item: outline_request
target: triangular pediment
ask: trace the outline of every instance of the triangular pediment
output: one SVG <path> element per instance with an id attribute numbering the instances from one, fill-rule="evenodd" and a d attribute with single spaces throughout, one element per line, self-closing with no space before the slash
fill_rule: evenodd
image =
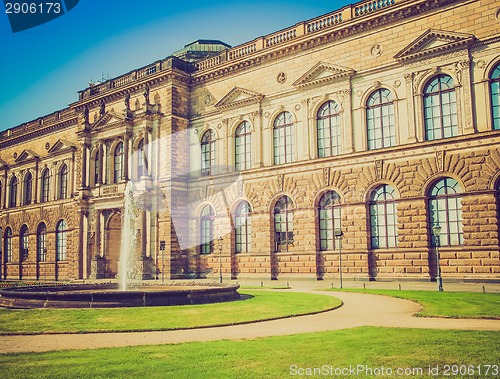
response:
<path id="1" fill-rule="evenodd" d="M 223 97 L 220 101 L 215 104 L 215 107 L 219 109 L 226 109 L 234 107 L 239 107 L 250 104 L 258 102 L 265 96 L 261 94 L 247 89 L 245 89 L 238 87 L 234 87 L 230 92 Z"/>
<path id="2" fill-rule="evenodd" d="M 105 125 L 113 124 L 122 122 L 126 122 L 129 120 L 125 115 L 112 111 L 107 111 L 102 116 L 98 118 L 94 124 L 92 126 L 93 130 L 101 127 Z"/>
<path id="3" fill-rule="evenodd" d="M 54 153 L 59 151 L 68 149 L 72 148 L 76 148 L 76 145 L 68 141 L 63 139 L 59 139 L 48 151 L 50 153 Z"/>
<path id="4" fill-rule="evenodd" d="M 425 56 L 466 47 L 475 40 L 475 36 L 472 34 L 446 31 L 434 29 L 429 29 L 419 37 L 394 56 L 394 58 L 400 61 L 419 58 Z"/>
<path id="5" fill-rule="evenodd" d="M 39 156 L 31 150 L 25 149 L 19 154 L 15 160 L 16 164 L 17 163 L 28 160 L 35 159 L 39 158 Z"/>
<path id="6" fill-rule="evenodd" d="M 347 77 L 349 77 L 355 74 L 355 70 L 351 68 L 346 67 L 323 62 L 319 62 L 293 83 L 294 86 L 301 87 L 309 86 L 317 84 L 323 84 L 327 82 L 338 80 Z"/>

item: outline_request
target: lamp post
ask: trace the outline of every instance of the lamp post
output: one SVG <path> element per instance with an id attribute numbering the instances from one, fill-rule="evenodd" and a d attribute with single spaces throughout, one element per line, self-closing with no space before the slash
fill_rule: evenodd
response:
<path id="1" fill-rule="evenodd" d="M 221 283 L 223 282 L 222 277 L 222 242 L 223 240 L 221 236 L 218 237 L 219 256 L 219 283 Z"/>
<path id="2" fill-rule="evenodd" d="M 339 271 L 340 285 L 341 290 L 342 288 L 342 260 L 341 255 L 342 245 L 342 241 L 343 233 L 341 229 L 336 229 L 334 232 L 335 240 L 336 238 L 339 242 Z"/>
<path id="3" fill-rule="evenodd" d="M 437 276 L 436 278 L 438 287 L 437 291 L 443 291 L 441 274 L 440 265 L 440 257 L 439 252 L 440 240 L 441 226 L 438 225 L 440 224 L 436 224 L 436 225 L 432 227 L 432 232 L 435 238 L 436 244 L 436 256 L 437 272 Z"/>

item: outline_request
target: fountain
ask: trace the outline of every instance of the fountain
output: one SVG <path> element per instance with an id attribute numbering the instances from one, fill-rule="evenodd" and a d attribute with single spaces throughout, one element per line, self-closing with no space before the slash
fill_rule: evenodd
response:
<path id="1" fill-rule="evenodd" d="M 240 285 L 234 284 L 202 283 L 174 281 L 167 284 L 146 284 L 136 279 L 137 263 L 137 244 L 135 218 L 136 209 L 133 197 L 133 184 L 128 182 L 125 192 L 120 253 L 118 275 L 119 283 L 73 284 L 22 286 L 0 289 L 0 307 L 19 308 L 97 308 L 159 306 L 197 304 L 237 300 L 240 296 L 237 290 Z"/>
<path id="2" fill-rule="evenodd" d="M 119 288 L 120 291 L 127 291 L 129 288 L 136 275 L 137 251 L 136 225 L 135 224 L 136 219 L 135 214 L 136 209 L 133 196 L 133 185 L 130 180 L 127 184 L 124 195 L 124 201 L 122 227 L 119 264 L 118 268 Z"/>

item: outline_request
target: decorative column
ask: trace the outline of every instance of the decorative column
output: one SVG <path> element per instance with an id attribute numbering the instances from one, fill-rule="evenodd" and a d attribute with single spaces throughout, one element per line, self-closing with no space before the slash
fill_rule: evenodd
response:
<path id="1" fill-rule="evenodd" d="M 88 153 L 89 145 L 86 143 L 82 143 L 82 148 L 81 169 L 81 187 L 84 188 L 88 187 L 88 185 L 87 181 L 89 177 L 88 172 L 89 165 L 87 161 L 88 157 Z"/>
<path id="2" fill-rule="evenodd" d="M 298 135 L 300 140 L 301 136 L 303 139 L 303 144 L 298 144 L 303 146 L 304 150 L 302 153 L 302 160 L 311 160 L 312 156 L 311 152 L 314 151 L 313 143 L 311 143 L 313 139 L 311 137 L 315 133 L 311 134 L 311 125 L 312 123 L 308 116 L 309 112 L 309 105 L 310 99 L 308 98 L 301 101 L 302 111 L 304 123 L 302 130 L 302 136 Z"/>
<path id="3" fill-rule="evenodd" d="M 251 115 L 253 131 L 252 136 L 252 168 L 257 168 L 263 166 L 262 153 L 262 113 L 259 105 L 259 110 L 252 112 Z"/>
<path id="4" fill-rule="evenodd" d="M 413 143 L 417 142 L 416 132 L 415 117 L 414 111 L 415 107 L 414 100 L 414 90 L 413 83 L 414 73 L 410 73 L 408 74 L 404 74 L 406 85 L 407 110 L 408 134 L 408 143 Z"/>
<path id="5" fill-rule="evenodd" d="M 352 118 L 352 102 L 350 84 L 349 82 L 349 88 L 340 91 L 339 98 L 341 101 L 344 113 L 344 121 L 345 125 L 344 132 L 344 153 L 350 153 L 354 152 L 353 141 Z"/>
<path id="6" fill-rule="evenodd" d="M 81 254 L 79 254 L 81 258 L 79 264 L 80 265 L 79 272 L 80 277 L 83 279 L 87 278 L 89 274 L 88 271 L 88 243 L 89 227 L 88 218 L 89 214 L 88 211 L 81 211 L 80 218 L 80 246 Z"/>
<path id="7" fill-rule="evenodd" d="M 104 228 L 104 215 L 102 210 L 93 210 L 98 214 L 95 218 L 95 241 L 96 249 L 95 254 L 92 258 L 91 263 L 91 270 L 89 278 L 92 279 L 100 279 L 104 278 L 105 274 L 104 244 L 105 237 Z"/>
<path id="8" fill-rule="evenodd" d="M 125 133 L 123 139 L 124 137 L 124 170 L 123 177 L 122 179 L 126 182 L 128 182 L 129 178 L 129 171 L 130 141 L 131 133 Z"/>
<path id="9" fill-rule="evenodd" d="M 473 118 L 472 94 L 471 93 L 471 80 L 470 69 L 471 63 L 469 59 L 465 60 L 462 60 L 456 63 L 455 68 L 455 72 L 458 78 L 462 85 L 461 90 L 463 91 L 464 111 L 464 116 L 462 120 L 463 126 L 463 134 L 472 134 L 475 132 Z"/>
<path id="10" fill-rule="evenodd" d="M 105 139 L 104 144 L 104 150 L 105 150 L 103 154 L 103 178 L 102 180 L 103 184 L 109 184 L 109 172 L 110 152 L 110 141 Z"/>
<path id="11" fill-rule="evenodd" d="M 36 204 L 38 199 L 38 191 L 39 185 L 38 187 L 39 179 L 39 160 L 37 157 L 36 162 L 35 173 L 33 183 L 34 181 L 33 205 L 34 204 Z M 1 204 L 0 206 L 1 208 Z"/>

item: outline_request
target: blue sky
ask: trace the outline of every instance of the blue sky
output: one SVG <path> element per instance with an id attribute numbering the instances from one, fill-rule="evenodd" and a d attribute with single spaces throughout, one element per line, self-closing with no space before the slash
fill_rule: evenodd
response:
<path id="1" fill-rule="evenodd" d="M 80 0 L 77 6 L 65 15 L 43 25 L 17 33 L 12 33 L 3 3 L 0 3 L 0 70 L 2 77 L 0 96 L 0 130 L 4 130 L 64 108 L 78 99 L 77 92 L 87 87 L 89 82 L 99 80 L 101 76 L 113 78 L 163 58 L 197 39 L 218 39 L 234 46 L 340 8 L 351 2 L 343 1 L 310 0 L 286 1 L 281 0 L 231 1 L 216 0 L 211 2 L 196 0 L 185 1 L 155 0 Z"/>

